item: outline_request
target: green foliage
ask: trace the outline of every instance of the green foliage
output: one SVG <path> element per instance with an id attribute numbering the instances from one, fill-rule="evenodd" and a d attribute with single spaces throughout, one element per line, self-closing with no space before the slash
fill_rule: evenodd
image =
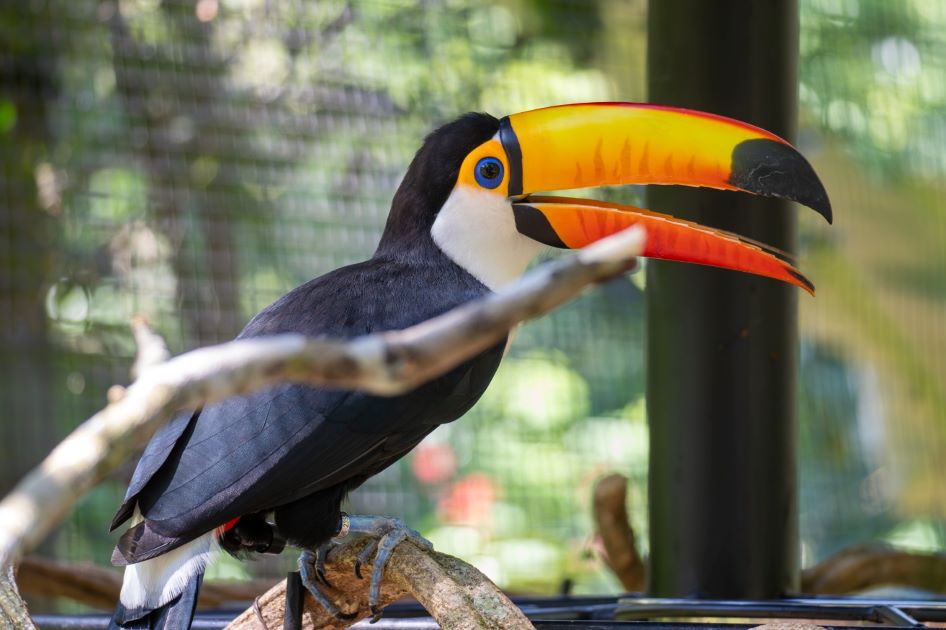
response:
<path id="1" fill-rule="evenodd" d="M 0 134 L 8 133 L 16 125 L 17 115 L 16 106 L 10 99 L 0 99 Z"/>
<path id="2" fill-rule="evenodd" d="M 800 98 L 806 114 L 813 117 L 815 124 L 845 138 L 847 148 L 860 160 L 886 176 L 901 177 L 919 173 L 928 176 L 941 176 L 946 171 L 942 150 L 945 127 L 943 115 L 946 110 L 946 84 L 941 80 L 946 64 L 946 11 L 941 3 L 934 0 L 905 0 L 899 3 L 880 0 L 847 1 L 833 0 L 806 0 L 802 2 L 801 71 Z"/>
<path id="3" fill-rule="evenodd" d="M 819 287 L 818 304 L 802 303 L 804 320 L 815 345 L 808 368 L 817 373 L 833 362 L 844 378 L 809 381 L 802 398 L 803 430 L 813 436 L 801 476 L 815 487 L 830 477 L 861 488 L 859 497 L 845 504 L 829 503 L 824 496 L 810 495 L 812 539 L 808 547 L 817 558 L 845 543 L 855 530 L 860 538 L 881 537 L 895 515 L 943 522 L 946 493 L 929 478 L 946 449 L 946 360 L 946 341 L 939 335 L 946 312 L 946 286 L 941 282 L 945 241 L 942 179 L 946 171 L 943 148 L 946 135 L 946 36 L 946 7 L 939 1 L 806 0 L 802 1 L 800 88 L 802 119 L 810 132 L 801 139 L 822 150 L 813 153 L 815 165 L 827 181 L 841 229 L 824 240 L 809 240 L 808 264 Z M 872 454 L 856 447 L 867 435 L 883 435 L 888 444 Z M 830 450 L 831 443 L 845 451 Z"/>

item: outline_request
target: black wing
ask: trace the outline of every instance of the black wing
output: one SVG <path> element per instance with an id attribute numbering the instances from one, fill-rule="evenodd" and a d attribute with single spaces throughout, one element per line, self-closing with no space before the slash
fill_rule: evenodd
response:
<path id="1" fill-rule="evenodd" d="M 387 398 L 352 392 L 285 384 L 210 405 L 198 414 L 179 416 L 157 434 L 144 453 L 113 527 L 129 516 L 137 505 L 153 535 L 147 544 L 137 545 L 131 562 L 153 557 L 243 514 L 269 510 L 348 479 L 376 472 L 380 463 L 386 465 L 404 453 L 440 423 L 452 421 L 464 413 L 482 393 L 501 357 L 502 345 L 405 395 Z M 248 337 L 292 331 L 308 334 L 350 337 L 376 330 L 399 329 L 423 320 L 487 292 L 484 286 L 458 268 L 444 278 L 443 266 L 431 265 L 418 269 L 373 260 L 328 274 L 289 293 L 257 316 L 240 337 Z"/>
<path id="2" fill-rule="evenodd" d="M 202 411 L 198 410 L 181 413 L 159 429 L 152 437 L 141 456 L 130 481 L 123 502 L 117 511 L 110 524 L 109 531 L 113 531 L 132 516 L 136 505 L 138 496 L 155 474 L 164 464 L 180 438 Z"/>

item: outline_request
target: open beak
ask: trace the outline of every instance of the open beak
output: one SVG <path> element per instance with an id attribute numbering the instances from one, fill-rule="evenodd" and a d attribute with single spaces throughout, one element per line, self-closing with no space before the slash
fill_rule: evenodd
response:
<path id="1" fill-rule="evenodd" d="M 759 128 L 724 117 L 689 110 L 631 103 L 590 103 L 546 108 L 508 116 L 500 121 L 500 139 L 508 161 L 508 195 L 512 201 L 518 231 L 529 237 L 555 247 L 578 248 L 636 223 L 648 230 L 645 256 L 704 264 L 753 273 L 789 282 L 813 293 L 813 285 L 792 266 L 785 254 L 740 236 L 642 209 L 603 202 L 553 197 L 529 197 L 537 192 L 620 184 L 673 184 L 745 191 L 758 195 L 785 198 L 809 206 L 831 222 L 832 214 L 826 191 L 807 160 L 786 141 Z"/>

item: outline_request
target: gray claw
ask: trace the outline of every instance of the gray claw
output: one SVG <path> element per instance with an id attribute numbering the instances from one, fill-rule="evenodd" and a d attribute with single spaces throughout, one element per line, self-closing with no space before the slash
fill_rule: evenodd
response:
<path id="1" fill-rule="evenodd" d="M 321 583 L 330 588 L 333 588 L 332 584 L 327 580 L 325 572 L 325 562 L 329 552 L 332 547 L 332 543 L 327 543 L 318 547 L 315 552 L 314 566 L 317 578 Z"/>
<path id="2" fill-rule="evenodd" d="M 355 619 L 357 615 L 342 613 L 327 597 L 321 590 L 313 577 L 312 573 L 317 563 L 317 555 L 305 549 L 300 555 L 298 563 L 302 583 L 313 597 L 331 616 L 340 621 L 346 622 Z"/>
<path id="3" fill-rule="evenodd" d="M 371 614 L 371 618 L 369 622 L 371 624 L 373 624 L 380 620 L 382 616 L 381 610 L 375 606 L 369 605 L 369 610 Z"/>
<path id="4" fill-rule="evenodd" d="M 386 565 L 397 546 L 407 539 L 423 550 L 433 550 L 433 544 L 424 538 L 416 531 L 407 527 L 400 519 L 375 516 L 357 515 L 345 515 L 344 534 L 336 538 L 335 543 L 353 534 L 372 537 L 368 544 L 360 551 L 355 561 L 354 570 L 355 576 L 362 580 L 362 567 L 374 557 L 368 595 L 368 604 L 371 615 L 371 623 L 378 621 L 382 614 L 379 604 L 381 585 Z M 302 560 L 300 557 L 300 572 L 306 585 L 321 604 L 324 598 L 321 592 L 318 597 L 306 581 L 306 575 L 301 568 Z M 334 607 L 330 602 L 326 609 L 331 611 Z"/>
<path id="5" fill-rule="evenodd" d="M 368 602 L 370 608 L 375 609 L 379 602 L 381 585 L 385 568 L 395 548 L 399 544 L 410 536 L 409 531 L 405 528 L 393 529 L 383 536 L 378 544 L 371 577 Z"/>
<path id="6" fill-rule="evenodd" d="M 370 559 L 377 549 L 380 541 L 380 538 L 374 538 L 368 542 L 368 543 L 357 556 L 354 567 L 355 576 L 359 579 L 363 579 L 361 571 L 362 566 L 369 563 Z"/>

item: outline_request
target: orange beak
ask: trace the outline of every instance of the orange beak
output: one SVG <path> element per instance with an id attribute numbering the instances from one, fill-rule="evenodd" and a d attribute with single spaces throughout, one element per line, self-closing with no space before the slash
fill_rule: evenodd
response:
<path id="1" fill-rule="evenodd" d="M 785 254 L 740 236 L 637 208 L 602 202 L 552 197 L 529 197 L 537 192 L 607 185 L 636 184 L 673 184 L 743 191 L 763 196 L 781 197 L 807 205 L 832 222 L 831 206 L 824 188 L 808 162 L 794 147 L 771 133 L 731 119 L 689 110 L 630 103 L 593 103 L 551 107 L 508 116 L 500 121 L 499 140 L 505 153 L 507 194 L 512 202 L 518 230 L 525 235 L 552 246 L 571 248 L 581 247 L 636 223 L 647 229 L 646 256 L 716 266 L 770 277 L 794 284 L 813 293 L 813 285 L 792 266 Z"/>

